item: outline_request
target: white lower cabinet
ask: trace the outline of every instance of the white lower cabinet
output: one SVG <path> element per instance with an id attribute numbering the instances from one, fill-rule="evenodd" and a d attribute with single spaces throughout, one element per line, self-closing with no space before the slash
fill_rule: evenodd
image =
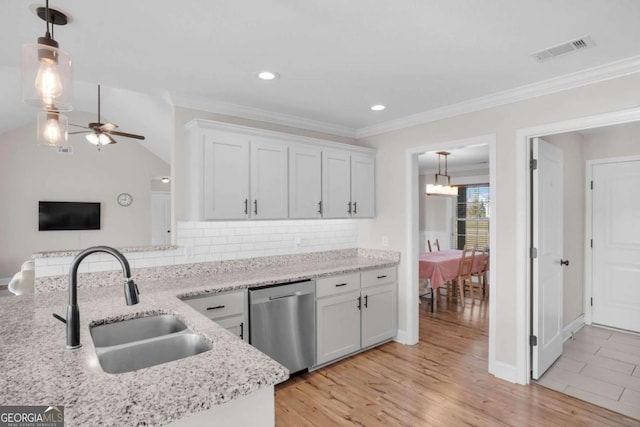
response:
<path id="1" fill-rule="evenodd" d="M 361 348 L 360 343 L 360 311 L 357 306 L 360 295 L 360 290 L 340 295 L 320 299 L 316 301 L 317 324 L 316 336 L 317 340 L 317 364 L 322 364 L 354 352 Z"/>
<path id="2" fill-rule="evenodd" d="M 247 342 L 249 338 L 247 316 L 247 291 L 236 291 L 234 292 L 221 293 L 212 295 L 208 294 L 183 299 L 183 301 L 218 324 L 243 340 Z"/>
<path id="3" fill-rule="evenodd" d="M 316 304 L 317 344 L 317 365 L 324 364 L 393 338 L 397 332 L 397 285 L 394 267 L 386 269 L 372 270 L 362 273 L 357 283 L 354 282 L 354 275 L 335 276 L 316 280 L 317 298 Z M 368 280 L 372 277 L 385 276 L 381 279 Z M 356 285 L 358 290 L 352 290 Z"/>

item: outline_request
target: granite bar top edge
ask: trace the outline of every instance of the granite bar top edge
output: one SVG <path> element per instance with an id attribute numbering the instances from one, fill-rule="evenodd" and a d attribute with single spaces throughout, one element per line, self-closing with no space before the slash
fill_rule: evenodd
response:
<path id="1" fill-rule="evenodd" d="M 319 273 L 305 278 L 316 277 L 356 270 L 351 266 L 362 264 L 372 264 L 371 268 L 397 265 L 400 261 L 400 254 L 397 252 L 366 249 L 344 249 L 340 250 L 302 254 L 276 256 L 187 264 L 178 264 L 166 266 L 138 268 L 132 268 L 132 276 L 137 283 L 144 281 L 157 281 L 173 279 L 202 278 L 210 276 L 231 276 L 231 280 L 235 281 L 238 274 L 248 275 L 246 271 L 260 269 L 262 278 L 269 274 L 280 276 L 280 271 L 298 270 L 302 269 L 314 271 L 319 270 Z M 110 286 L 121 283 L 123 274 L 119 271 L 104 271 L 106 272 L 78 273 L 78 281 L 85 287 L 95 287 Z M 35 279 L 35 287 L 36 293 L 42 293 L 66 290 L 68 286 L 68 274 L 57 276 L 39 277 Z M 276 283 L 261 280 L 255 285 Z M 340 264 L 336 267 L 330 267 L 334 263 Z M 341 270 L 342 265 L 349 268 Z"/>

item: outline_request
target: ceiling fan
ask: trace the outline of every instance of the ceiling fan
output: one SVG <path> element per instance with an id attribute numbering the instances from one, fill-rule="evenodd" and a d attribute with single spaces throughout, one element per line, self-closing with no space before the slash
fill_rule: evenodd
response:
<path id="1" fill-rule="evenodd" d="M 71 124 L 73 126 L 85 129 L 84 131 L 70 132 L 69 135 L 87 133 L 86 138 L 89 142 L 99 147 L 102 145 L 115 144 L 117 141 L 111 135 L 119 136 L 141 140 L 145 140 L 144 136 L 140 135 L 117 131 L 118 126 L 112 123 L 101 123 L 101 112 L 100 108 L 101 104 L 100 99 L 100 85 L 98 85 L 98 121 L 90 123 L 86 126 Z"/>

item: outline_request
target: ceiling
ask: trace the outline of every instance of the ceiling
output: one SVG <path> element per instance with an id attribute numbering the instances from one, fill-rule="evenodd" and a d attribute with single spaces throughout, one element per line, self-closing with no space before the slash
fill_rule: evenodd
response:
<path id="1" fill-rule="evenodd" d="M 390 123 L 422 113 L 635 57 L 640 56 L 640 0 L 432 0 L 428 1 L 360 0 L 327 0 L 320 2 L 285 0 L 205 1 L 186 0 L 160 3 L 154 0 L 96 2 L 83 0 L 52 0 L 50 6 L 70 13 L 73 21 L 65 27 L 56 27 L 55 38 L 73 58 L 77 110 L 96 112 L 91 99 L 97 83 L 121 92 L 117 103 L 103 109 L 103 114 L 129 132 L 148 134 L 171 118 L 172 104 L 278 122 L 350 137 L 361 136 Z M 33 111 L 21 104 L 19 89 L 20 46 L 44 35 L 44 23 L 31 12 L 32 1 L 0 0 L 5 22 L 0 28 L 0 132 L 32 120 Z M 542 62 L 532 59 L 531 53 L 590 34 L 597 46 Z M 256 79 L 256 73 L 266 68 L 281 74 L 279 79 L 267 82 Z M 379 103 L 387 105 L 384 111 L 373 112 L 369 106 Z M 158 134 L 158 138 L 168 140 L 169 133 Z M 145 99 L 143 107 L 134 106 Z"/>
<path id="2" fill-rule="evenodd" d="M 451 153 L 447 157 L 447 169 L 449 173 L 454 172 L 489 169 L 489 145 L 485 144 L 479 144 L 453 149 L 448 149 L 445 151 Z M 429 174 L 438 172 L 439 157 L 436 152 L 441 150 L 426 152 L 418 157 L 419 174 Z M 440 169 L 443 174 L 445 173 L 445 158 L 443 155 L 440 160 Z"/>

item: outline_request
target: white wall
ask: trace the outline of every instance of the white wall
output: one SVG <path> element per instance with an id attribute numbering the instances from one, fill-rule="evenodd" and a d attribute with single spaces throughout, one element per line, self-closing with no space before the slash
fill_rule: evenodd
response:
<path id="1" fill-rule="evenodd" d="M 603 128 L 599 130 L 585 133 L 583 137 L 585 150 L 584 155 L 585 160 L 589 160 L 615 157 L 632 156 L 640 154 L 640 123 L 635 122 L 627 124 Z"/>
<path id="2" fill-rule="evenodd" d="M 406 219 L 405 208 L 408 195 L 405 183 L 406 166 L 405 159 L 407 149 L 426 146 L 436 148 L 443 142 L 466 139 L 482 135 L 496 134 L 497 162 L 494 166 L 497 180 L 495 188 L 497 200 L 492 201 L 492 214 L 496 215 L 499 226 L 492 247 L 499 258 L 495 259 L 495 283 L 497 299 L 492 302 L 496 304 L 496 361 L 515 370 L 517 353 L 516 290 L 515 284 L 522 280 L 521 273 L 516 270 L 516 255 L 527 248 L 516 248 L 516 168 L 523 168 L 527 165 L 516 164 L 516 131 L 520 129 L 640 106 L 640 75 L 636 74 L 477 112 L 466 114 L 363 139 L 358 143 L 378 149 L 376 176 L 377 215 L 375 219 L 359 221 L 360 246 L 382 249 L 382 236 L 388 236 L 388 250 L 400 251 L 406 258 Z M 405 269 L 401 266 L 399 270 L 399 330 L 406 330 L 406 288 Z"/>
<path id="3" fill-rule="evenodd" d="M 102 244 L 122 247 L 150 245 L 150 208 L 151 180 L 153 176 L 169 175 L 169 165 L 132 140 L 118 138 L 119 143 L 98 149 L 86 141 L 82 135 L 70 136 L 69 140 L 74 150 L 73 155 L 64 155 L 47 148 L 37 146 L 35 123 L 0 135 L 0 248 L 0 277 L 10 277 L 33 252 L 54 250 L 79 249 L 93 245 Z M 84 201 L 101 203 L 101 230 L 89 231 L 38 231 L 38 204 L 39 200 L 56 201 Z M 129 192 L 135 200 L 129 208 L 120 207 L 116 200 L 118 193 Z M 74 112 L 73 123 L 87 123 L 96 118 L 92 115 Z"/>
<path id="4" fill-rule="evenodd" d="M 434 179 L 432 174 L 420 175 L 419 180 L 419 228 L 420 240 L 418 245 L 420 252 L 424 252 L 428 251 L 426 240 L 428 239 L 434 242 L 437 237 L 441 245 L 441 249 L 449 249 L 451 242 L 451 235 L 453 208 L 452 198 L 444 196 L 427 196 L 425 193 L 425 188 L 428 183 L 433 183 Z"/>

